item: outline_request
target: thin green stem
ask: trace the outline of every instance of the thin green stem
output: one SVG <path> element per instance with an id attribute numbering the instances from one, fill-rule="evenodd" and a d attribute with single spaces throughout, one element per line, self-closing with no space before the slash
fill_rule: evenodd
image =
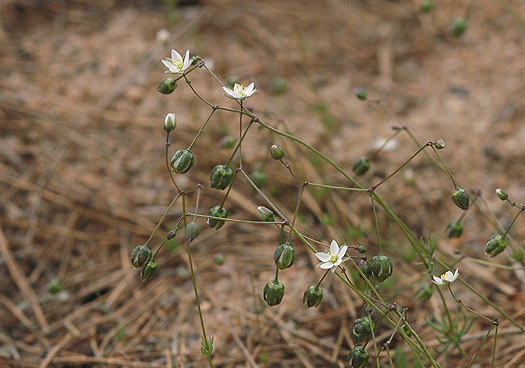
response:
<path id="1" fill-rule="evenodd" d="M 494 368 L 495 358 L 496 353 L 497 349 L 497 340 L 499 327 L 499 323 L 496 319 L 495 321 L 496 327 L 494 337 L 494 342 L 492 356 L 491 364 L 491 368 Z"/>
<path id="2" fill-rule="evenodd" d="M 375 225 L 376 235 L 378 243 L 379 253 L 382 253 L 382 247 L 380 234 L 378 220 L 377 212 L 375 207 L 374 198 L 373 196 L 370 196 L 371 200 L 371 204 L 373 212 L 374 219 Z"/>
<path id="3" fill-rule="evenodd" d="M 163 222 L 168 213 L 181 195 L 181 193 L 179 193 L 172 201 L 165 211 L 161 218 L 156 226 L 156 227 L 144 245 L 148 245 L 151 240 L 156 233 Z"/>
<path id="4" fill-rule="evenodd" d="M 190 244 L 187 238 L 186 239 L 187 251 L 192 282 L 199 315 L 202 332 L 204 341 L 206 341 L 206 345 L 208 342 L 201 307 L 196 282 L 195 275 L 191 253 Z M 186 214 L 186 207 L 185 194 L 182 197 L 182 205 L 183 213 Z M 210 367 L 213 368 L 211 357 L 211 351 L 207 355 Z M 186 215 L 183 219 L 185 228 L 186 228 L 187 224 Z"/>
<path id="5" fill-rule="evenodd" d="M 453 183 L 454 187 L 457 188 L 459 187 L 454 177 L 450 171 L 448 167 L 440 154 L 434 145 L 432 145 L 432 148 L 435 153 L 443 166 L 445 169 L 447 174 Z"/>
<path id="6" fill-rule="evenodd" d="M 483 347 L 487 341 L 494 326 L 495 325 L 491 325 L 488 330 L 487 333 L 482 341 L 473 358 L 467 366 L 466 368 L 468 368 L 472 367 L 472 366 L 477 359 Z"/>
<path id="7" fill-rule="evenodd" d="M 295 224 L 297 216 L 299 212 L 300 205 L 302 200 L 302 198 L 306 185 L 308 185 L 308 183 L 306 182 L 302 184 L 301 185 L 301 186 L 295 211 L 294 214 L 294 218 L 293 216 L 291 227 L 290 225 L 290 230 L 287 242 L 289 242 L 293 231 L 291 230 L 295 229 Z"/>
<path id="8" fill-rule="evenodd" d="M 175 180 L 173 171 L 172 170 L 169 163 L 169 157 L 168 159 L 169 153 L 169 145 L 170 147 L 169 138 L 169 133 L 166 134 L 165 149 L 165 161 L 168 172 L 172 181 L 178 192 L 180 192 L 181 191 Z"/>
<path id="9" fill-rule="evenodd" d="M 435 285 L 436 289 L 437 289 L 439 294 L 442 301 L 443 307 L 445 310 L 447 318 L 449 322 L 447 330 L 448 330 L 447 333 L 451 333 L 454 326 L 448 307 L 443 294 L 439 286 L 437 285 Z"/>
<path id="10" fill-rule="evenodd" d="M 232 180 L 224 197 L 220 205 L 221 209 L 223 207 L 226 200 L 229 195 L 230 192 L 232 188 L 238 173 L 238 170 L 236 170 L 232 178 Z"/>
<path id="11" fill-rule="evenodd" d="M 213 108 L 217 108 L 216 106 L 212 104 L 201 96 L 193 87 L 191 84 L 191 80 L 190 80 L 184 75 L 186 82 L 194 94 L 202 101 L 209 106 Z"/>
<path id="12" fill-rule="evenodd" d="M 331 270 L 332 269 L 327 269 L 326 271 L 319 281 L 316 285 L 316 288 L 319 288 L 322 282 Z"/>
<path id="13" fill-rule="evenodd" d="M 217 107 L 215 106 L 213 106 L 211 111 L 208 117 L 199 130 L 191 143 L 188 148 L 190 151 L 197 140 L 202 133 L 204 129 L 217 109 Z"/>
<path id="14" fill-rule="evenodd" d="M 309 186 L 324 188 L 338 190 L 350 191 L 361 192 L 368 192 L 369 190 L 365 188 L 346 187 L 329 185 L 323 184 L 307 182 Z"/>
<path id="15" fill-rule="evenodd" d="M 502 237 L 504 240 L 510 230 L 512 228 L 520 214 L 522 213 L 523 209 L 519 209 L 514 218 L 509 226 L 506 230 Z"/>
<path id="16" fill-rule="evenodd" d="M 228 218 L 224 218 L 206 215 L 196 213 L 188 212 L 185 214 L 188 216 L 193 216 L 199 218 L 210 219 L 221 220 L 221 221 L 237 223 L 251 224 L 264 225 L 262 224 L 278 225 L 282 225 L 285 223 L 283 222 L 275 222 L 277 221 L 271 222 L 262 221 L 248 220 L 244 220 Z"/>
<path id="17" fill-rule="evenodd" d="M 242 142 L 245 138 L 249 130 L 253 123 L 253 120 L 249 122 L 249 123 L 236 146 L 236 147 L 232 153 L 226 165 L 228 168 L 230 164 L 238 150 L 240 150 L 240 149 Z"/>
<path id="18" fill-rule="evenodd" d="M 242 128 L 242 121 L 243 115 L 241 112 L 239 115 L 239 142 L 238 146 L 239 150 L 239 167 L 242 168 L 242 142 L 244 138 L 243 139 Z M 243 103 L 241 99 L 240 104 L 240 108 L 242 112 L 243 109 Z"/>
<path id="19" fill-rule="evenodd" d="M 453 292 L 451 287 L 449 283 L 447 286 L 448 286 L 449 291 L 456 302 L 472 313 L 492 323 L 494 321 L 493 320 L 474 310 L 468 306 L 464 304 L 461 300 L 462 299 L 458 299 Z"/>
<path id="20" fill-rule="evenodd" d="M 277 283 L 278 281 L 278 279 L 279 269 L 280 268 L 276 267 L 275 277 L 274 279 Z"/>

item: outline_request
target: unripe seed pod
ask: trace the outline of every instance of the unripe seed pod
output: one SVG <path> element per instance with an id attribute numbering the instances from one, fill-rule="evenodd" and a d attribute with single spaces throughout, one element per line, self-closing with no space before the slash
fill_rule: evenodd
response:
<path id="1" fill-rule="evenodd" d="M 176 236 L 177 232 L 177 229 L 173 229 L 175 230 L 170 230 L 167 234 L 166 236 L 167 240 L 171 240 L 172 239 Z"/>
<path id="2" fill-rule="evenodd" d="M 176 117 L 174 113 L 170 113 L 166 115 L 164 125 L 164 130 L 168 133 L 175 129 L 176 125 Z"/>
<path id="3" fill-rule="evenodd" d="M 498 234 L 494 234 L 496 235 L 491 236 L 489 240 L 487 241 L 485 249 L 486 253 L 493 257 L 499 254 L 504 251 L 507 245 L 507 243 L 504 237 Z"/>
<path id="4" fill-rule="evenodd" d="M 296 255 L 295 249 L 288 243 L 283 243 L 278 246 L 275 251 L 274 256 L 274 260 L 277 267 L 282 270 L 291 267 L 295 261 Z"/>
<path id="5" fill-rule="evenodd" d="M 467 29 L 467 22 L 465 18 L 459 17 L 453 20 L 450 26 L 450 30 L 453 35 L 457 37 L 461 36 Z"/>
<path id="6" fill-rule="evenodd" d="M 152 252 L 151 251 L 147 245 L 139 245 L 135 247 L 131 253 L 130 259 L 132 264 L 134 268 L 138 268 L 142 267 L 150 260 L 152 256 Z"/>
<path id="7" fill-rule="evenodd" d="M 170 94 L 177 88 L 177 84 L 173 78 L 169 77 L 167 77 L 162 80 L 157 88 L 157 91 L 161 93 L 166 95 Z"/>
<path id="8" fill-rule="evenodd" d="M 322 300 L 323 296 L 323 291 L 321 288 L 314 285 L 310 285 L 305 291 L 303 295 L 303 303 L 306 307 L 310 308 L 311 307 L 318 307 Z"/>
<path id="9" fill-rule="evenodd" d="M 381 282 L 385 280 L 391 276 L 393 270 L 393 266 L 391 261 L 389 257 L 383 255 L 383 254 L 379 253 L 379 254 L 373 257 L 371 261 L 371 265 L 372 271 L 377 280 Z"/>
<path id="10" fill-rule="evenodd" d="M 170 164 L 172 168 L 175 173 L 185 173 L 190 170 L 194 163 L 194 159 L 193 155 L 191 151 L 186 149 L 178 149 L 171 160 Z"/>
<path id="11" fill-rule="evenodd" d="M 276 160 L 281 160 L 284 155 L 284 151 L 282 147 L 274 144 L 270 148 L 270 153 L 272 158 Z"/>
<path id="12" fill-rule="evenodd" d="M 216 189 L 223 190 L 231 183 L 233 176 L 233 171 L 225 165 L 218 165 L 214 167 L 211 173 L 210 178 L 211 187 Z"/>
<path id="13" fill-rule="evenodd" d="M 437 149 L 444 149 L 445 147 L 445 142 L 444 140 L 440 138 L 441 139 L 437 139 L 434 143 L 434 147 Z"/>
<path id="14" fill-rule="evenodd" d="M 453 193 L 452 196 L 453 201 L 456 205 L 456 206 L 465 211 L 468 210 L 469 206 L 469 197 L 468 193 L 465 189 L 458 187 L 457 187 Z"/>
<path id="15" fill-rule="evenodd" d="M 369 361 L 369 354 L 366 349 L 358 345 L 351 349 L 351 350 L 347 357 L 348 363 L 354 368 L 365 368 Z"/>
<path id="16" fill-rule="evenodd" d="M 367 252 L 367 248 L 361 245 L 361 246 L 358 247 L 358 252 L 362 254 L 366 253 Z"/>
<path id="17" fill-rule="evenodd" d="M 371 335 L 371 331 L 375 328 L 373 321 L 368 316 L 357 319 L 354 323 L 354 327 L 352 331 L 352 339 L 355 344 L 359 344 L 364 341 L 368 339 Z"/>
<path id="18" fill-rule="evenodd" d="M 432 285 L 428 284 L 422 284 L 418 289 L 416 293 L 416 299 L 422 302 L 425 302 L 429 300 L 433 293 L 433 289 Z"/>
<path id="19" fill-rule="evenodd" d="M 507 200 L 508 198 L 508 193 L 501 189 L 502 188 L 497 188 L 496 191 L 496 193 L 499 199 L 503 201 Z"/>
<path id="20" fill-rule="evenodd" d="M 227 218 L 227 210 L 223 207 L 219 205 L 214 207 L 209 210 L 208 215 L 211 216 L 223 218 Z M 208 218 L 207 222 L 210 227 L 214 228 L 219 229 L 224 225 L 225 221 L 221 220 Z"/>
<path id="21" fill-rule="evenodd" d="M 420 5 L 420 10 L 423 12 L 428 12 L 432 10 L 434 5 L 434 1 L 432 0 L 422 0 L 422 1 Z"/>
<path id="22" fill-rule="evenodd" d="M 361 259 L 358 264 L 358 266 L 359 268 L 366 277 L 367 278 L 371 276 L 372 275 L 372 271 L 367 261 L 363 259 Z"/>
<path id="23" fill-rule="evenodd" d="M 445 230 L 448 237 L 449 238 L 459 238 L 462 234 L 463 228 L 463 224 L 460 222 L 456 220 L 451 220 L 453 221 L 450 221 Z"/>
<path id="24" fill-rule="evenodd" d="M 274 212 L 271 210 L 263 206 L 259 206 L 258 209 L 258 211 L 262 220 L 266 222 L 273 222 L 275 219 Z"/>
<path id="25" fill-rule="evenodd" d="M 146 281 L 157 272 L 158 265 L 156 261 L 152 259 L 147 264 L 146 263 L 142 269 L 141 274 L 142 281 Z"/>
<path id="26" fill-rule="evenodd" d="M 284 295 L 284 285 L 280 282 L 276 280 L 272 280 L 265 285 L 263 292 L 263 297 L 266 302 L 269 306 L 274 306 L 280 304 Z"/>
<path id="27" fill-rule="evenodd" d="M 216 265 L 220 265 L 224 264 L 225 259 L 224 255 L 220 254 L 216 254 L 218 255 L 214 256 L 214 262 Z"/>
<path id="28" fill-rule="evenodd" d="M 253 182 L 257 187 L 261 188 L 265 186 L 267 182 L 267 176 L 264 171 L 259 170 L 255 170 L 257 171 L 253 171 L 250 177 Z"/>
<path id="29" fill-rule="evenodd" d="M 231 136 L 227 136 L 220 140 L 220 148 L 231 148 L 235 145 L 236 141 L 237 140 L 233 137 Z"/>
<path id="30" fill-rule="evenodd" d="M 200 228 L 198 224 L 193 222 L 188 224 L 187 225 L 185 229 L 185 233 L 188 243 L 191 243 L 200 233 Z"/>
<path id="31" fill-rule="evenodd" d="M 359 87 L 357 87 L 353 89 L 354 94 L 358 99 L 365 100 L 367 99 L 367 92 L 365 88 Z"/>
<path id="32" fill-rule="evenodd" d="M 370 160 L 366 157 L 359 157 L 354 163 L 352 169 L 356 175 L 362 175 L 366 173 L 369 170 L 370 166 Z"/>
<path id="33" fill-rule="evenodd" d="M 412 331 L 405 323 L 401 328 L 405 334 L 409 337 L 413 336 L 412 335 Z"/>

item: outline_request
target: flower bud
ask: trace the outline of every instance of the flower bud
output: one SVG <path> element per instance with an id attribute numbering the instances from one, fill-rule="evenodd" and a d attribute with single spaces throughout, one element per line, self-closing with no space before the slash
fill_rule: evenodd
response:
<path id="1" fill-rule="evenodd" d="M 152 256 L 152 252 L 151 251 L 147 245 L 139 245 L 135 247 L 131 253 L 131 262 L 134 268 L 137 268 L 142 267 L 150 260 Z"/>
<path id="2" fill-rule="evenodd" d="M 508 198 L 508 193 L 501 189 L 502 188 L 497 188 L 496 191 L 496 193 L 499 199 L 503 201 L 507 200 Z"/>
<path id="3" fill-rule="evenodd" d="M 359 87 L 357 87 L 353 89 L 354 94 L 358 99 L 365 100 L 367 99 L 367 92 L 365 88 Z"/>
<path id="4" fill-rule="evenodd" d="M 274 212 L 271 210 L 263 206 L 259 206 L 258 209 L 258 211 L 262 220 L 266 222 L 273 222 L 275 219 Z"/>
<path id="5" fill-rule="evenodd" d="M 223 207 L 219 205 L 210 209 L 208 213 L 209 216 L 224 218 L 227 218 L 227 210 Z M 210 227 L 213 228 L 219 229 L 224 225 L 225 221 L 216 219 L 208 218 L 207 222 Z"/>
<path id="6" fill-rule="evenodd" d="M 434 147 L 437 149 L 444 149 L 445 147 L 445 142 L 444 140 L 440 138 L 441 139 L 437 139 L 434 143 Z"/>
<path id="7" fill-rule="evenodd" d="M 434 5 L 434 4 L 433 0 L 422 0 L 420 4 L 420 10 L 423 12 L 429 12 L 433 9 Z"/>
<path id="8" fill-rule="evenodd" d="M 416 292 L 416 299 L 422 302 L 425 302 L 429 300 L 433 293 L 433 288 L 431 284 L 426 283 L 419 286 L 419 287 Z"/>
<path id="9" fill-rule="evenodd" d="M 211 187 L 216 189 L 223 190 L 231 183 L 233 176 L 233 171 L 225 165 L 218 165 L 213 168 L 211 173 L 210 178 Z"/>
<path id="10" fill-rule="evenodd" d="M 358 248 L 358 252 L 362 254 L 366 253 L 367 252 L 367 248 L 361 245 Z"/>
<path id="11" fill-rule="evenodd" d="M 217 265 L 223 265 L 225 260 L 225 259 L 224 255 L 220 254 L 216 254 L 218 255 L 214 256 L 214 263 Z"/>
<path id="12" fill-rule="evenodd" d="M 274 256 L 274 261 L 278 268 L 282 270 L 291 267 L 295 261 L 296 255 L 295 249 L 288 243 L 283 243 L 278 246 L 275 251 Z"/>
<path id="13" fill-rule="evenodd" d="M 371 335 L 371 333 L 375 326 L 372 320 L 368 316 L 357 319 L 354 323 L 354 327 L 352 331 L 352 339 L 355 344 L 359 344 L 364 341 L 368 339 Z"/>
<path id="14" fill-rule="evenodd" d="M 459 221 L 455 220 L 451 220 L 447 226 L 445 231 L 449 239 L 450 238 L 459 238 L 462 234 L 463 228 L 463 224 Z"/>
<path id="15" fill-rule="evenodd" d="M 175 230 L 170 230 L 167 234 L 166 236 L 167 240 L 171 240 L 172 239 L 176 236 L 177 232 L 177 229 L 173 229 Z"/>
<path id="16" fill-rule="evenodd" d="M 383 254 L 379 253 L 379 254 L 373 257 L 371 261 L 371 265 L 372 271 L 377 280 L 381 282 L 385 280 L 391 276 L 393 270 L 393 266 L 391 261 L 389 257 L 383 255 Z"/>
<path id="17" fill-rule="evenodd" d="M 269 306 L 274 306 L 280 304 L 281 301 L 284 295 L 284 285 L 280 282 L 276 280 L 272 280 L 265 285 L 263 292 L 263 297 Z"/>
<path id="18" fill-rule="evenodd" d="M 314 285 L 310 285 L 305 291 L 303 295 L 303 303 L 306 307 L 310 308 L 311 307 L 318 307 L 322 300 L 323 296 L 323 291 L 321 288 Z"/>
<path id="19" fill-rule="evenodd" d="M 174 113 L 170 113 L 166 115 L 165 120 L 164 126 L 164 130 L 168 133 L 175 129 L 176 125 L 176 117 Z"/>
<path id="20" fill-rule="evenodd" d="M 177 88 L 177 84 L 173 78 L 169 77 L 167 77 L 162 80 L 157 88 L 157 91 L 161 93 L 166 95 L 170 94 Z"/>
<path id="21" fill-rule="evenodd" d="M 272 158 L 276 160 L 281 160 L 284 155 L 284 151 L 282 147 L 274 144 L 270 148 L 270 153 Z"/>
<path id="22" fill-rule="evenodd" d="M 63 288 L 63 286 L 61 282 L 58 278 L 53 278 L 48 284 L 48 285 L 47 289 L 49 293 L 54 294 L 56 294 L 60 292 Z"/>
<path id="23" fill-rule="evenodd" d="M 194 159 L 193 155 L 191 151 L 187 149 L 178 149 L 171 160 L 170 164 L 175 174 L 176 173 L 185 173 L 190 170 L 194 163 Z"/>
<path id="24" fill-rule="evenodd" d="M 350 352 L 348 355 L 347 360 L 348 358 L 348 363 L 354 368 L 365 368 L 369 361 L 369 354 L 366 349 L 360 346 L 355 346 Z"/>
<path id="25" fill-rule="evenodd" d="M 358 266 L 362 273 L 368 278 L 372 275 L 372 271 L 367 261 L 363 259 L 361 259 L 358 264 Z"/>
<path id="26" fill-rule="evenodd" d="M 157 272 L 158 265 L 156 261 L 152 259 L 142 268 L 141 275 L 142 281 L 146 281 Z"/>
<path id="27" fill-rule="evenodd" d="M 493 257 L 499 254 L 504 251 L 507 245 L 507 243 L 504 237 L 498 234 L 494 234 L 496 235 L 491 236 L 489 240 L 487 241 L 485 249 L 486 253 Z"/>
<path id="28" fill-rule="evenodd" d="M 370 162 L 368 158 L 366 157 L 359 157 L 354 163 L 352 169 L 356 175 L 362 175 L 366 173 L 369 170 L 370 166 Z"/>
<path id="29" fill-rule="evenodd" d="M 467 20 L 461 17 L 458 17 L 453 20 L 450 26 L 450 31 L 454 36 L 458 37 L 462 35 L 467 29 Z"/>
<path id="30" fill-rule="evenodd" d="M 198 224 L 193 222 L 188 224 L 187 225 L 185 229 L 185 233 L 188 243 L 190 243 L 196 238 L 197 238 L 200 233 L 200 228 Z"/>
<path id="31" fill-rule="evenodd" d="M 253 171 L 251 175 L 251 179 L 257 187 L 261 188 L 265 186 L 267 182 L 267 176 L 263 171 L 257 170 L 255 171 Z"/>
<path id="32" fill-rule="evenodd" d="M 456 206 L 465 211 L 468 210 L 469 206 L 469 197 L 468 193 L 465 189 L 458 187 L 457 187 L 453 193 L 452 196 L 453 201 L 456 205 Z"/>

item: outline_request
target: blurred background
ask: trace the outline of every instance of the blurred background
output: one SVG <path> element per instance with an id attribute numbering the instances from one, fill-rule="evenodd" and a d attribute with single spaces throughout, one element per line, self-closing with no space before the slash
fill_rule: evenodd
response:
<path id="1" fill-rule="evenodd" d="M 254 82 L 259 92 L 245 102 L 264 122 L 288 131 L 316 147 L 350 172 L 356 158 L 370 154 L 396 127 L 406 125 L 421 143 L 443 138 L 447 148 L 441 152 L 461 186 L 481 191 L 490 209 L 502 225 L 508 225 L 516 213 L 495 197 L 495 188 L 502 187 L 518 202 L 525 199 L 525 2 L 519 0 L 437 0 L 433 2 L 416 0 L 238 1 L 4 0 L 0 5 L 0 364 L 11 367 L 202 367 L 207 363 L 200 351 L 200 329 L 182 236 L 178 236 L 159 253 L 159 272 L 145 284 L 129 262 L 129 251 L 146 240 L 176 193 L 164 165 L 164 115 L 172 111 L 178 116 L 170 151 L 188 146 L 210 111 L 182 82 L 171 96 L 155 91 L 166 69 L 160 62 L 174 49 L 201 56 L 222 81 Z M 279 240 L 279 231 L 269 227 L 227 223 L 219 232 L 201 222 L 201 236 L 192 244 L 207 332 L 215 337 L 214 363 L 219 367 L 343 367 L 350 347 L 352 322 L 362 314 L 361 300 L 329 276 L 324 282 L 325 298 L 318 310 L 302 307 L 303 290 L 322 276 L 314 256 L 297 241 L 297 263 L 279 276 L 287 291 L 281 305 L 268 310 L 261 302 L 262 288 L 274 275 L 273 252 Z M 478 211 L 467 214 L 462 238 L 449 240 L 444 233 L 447 222 L 462 215 L 449 198 L 455 186 L 425 156 L 418 157 L 378 192 L 418 236 L 439 235 L 441 253 L 451 259 L 463 256 L 484 258 L 483 245 L 495 229 Z M 307 152 L 260 129 L 252 129 L 243 148 L 244 167 L 287 216 L 293 214 L 299 186 L 284 167 L 269 157 L 268 150 L 272 143 L 284 144 L 287 159 L 300 178 L 344 186 L 340 176 Z M 369 199 L 350 194 L 311 190 L 305 194 L 298 228 L 318 240 L 362 245 L 377 252 Z M 425 326 L 424 317 L 440 311 L 436 295 L 425 307 L 413 299 L 421 276 L 414 270 L 415 256 L 384 213 L 379 213 L 381 229 L 396 271 L 385 297 L 411 309 L 410 320 L 430 347 L 439 346 L 432 330 Z M 200 213 L 222 201 L 224 193 L 208 188 L 210 169 L 227 161 L 232 149 L 224 148 L 224 138 L 238 135 L 238 117 L 219 111 L 194 147 L 194 169 L 176 178 L 184 189 L 203 184 Z M 500 271 L 464 262 L 461 275 L 513 317 L 524 323 L 523 271 Z M 406 134 L 399 134 L 391 148 L 373 158 L 371 170 L 360 180 L 367 186 L 387 176 L 418 149 Z M 257 206 L 266 204 L 244 181 L 237 183 L 226 203 L 231 218 L 257 219 Z M 499 367 L 523 367 L 525 338 L 503 320 L 501 329 L 509 328 L 496 359 Z M 193 86 L 209 101 L 234 108 L 216 81 L 201 69 L 190 74 Z M 183 212 L 176 205 L 152 243 L 156 247 Z M 370 100 L 381 99 L 392 113 L 372 101 L 359 101 L 353 94 L 354 87 L 366 87 Z M 495 313 L 466 291 L 461 297 L 481 312 Z M 455 366 L 463 358 L 453 350 L 440 357 L 445 367 Z M 511 233 L 518 242 L 525 240 L 525 228 L 521 217 Z M 396 363 L 411 358 L 401 339 Z M 476 322 L 472 334 L 483 334 L 488 326 Z M 474 338 L 463 347 L 474 352 L 480 342 Z M 221 253 L 226 260 L 220 267 L 212 260 Z M 480 367 L 490 360 L 489 352 L 482 354 Z M 380 333 L 392 334 L 386 325 Z M 508 263 L 505 256 L 495 262 Z"/>

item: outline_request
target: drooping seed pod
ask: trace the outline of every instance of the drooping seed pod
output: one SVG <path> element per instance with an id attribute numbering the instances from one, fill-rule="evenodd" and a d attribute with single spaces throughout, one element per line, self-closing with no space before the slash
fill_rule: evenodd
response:
<path id="1" fill-rule="evenodd" d="M 358 264 L 358 266 L 361 271 L 365 276 L 367 278 L 369 278 L 372 274 L 372 270 L 369 264 L 365 259 L 361 259 Z"/>
<path id="2" fill-rule="evenodd" d="M 274 253 L 274 260 L 277 267 L 281 270 L 291 267 L 295 261 L 296 255 L 295 249 L 288 243 L 284 243 L 279 245 L 276 249 Z"/>
<path id="3" fill-rule="evenodd" d="M 263 206 L 259 206 L 258 209 L 258 211 L 262 220 L 266 222 L 273 222 L 275 219 L 274 212 L 271 210 Z"/>
<path id="4" fill-rule="evenodd" d="M 456 187 L 456 188 L 452 195 L 453 202 L 457 205 L 456 206 L 465 211 L 468 210 L 469 206 L 469 197 L 468 192 L 464 189 L 460 187 Z"/>
<path id="5" fill-rule="evenodd" d="M 363 175 L 369 170 L 370 166 L 370 160 L 366 157 L 359 157 L 354 163 L 352 169 L 356 175 Z"/>
<path id="6" fill-rule="evenodd" d="M 270 147 L 270 153 L 272 158 L 276 160 L 281 160 L 284 155 L 284 151 L 282 147 L 278 145 L 275 144 Z"/>
<path id="7" fill-rule="evenodd" d="M 355 344 L 359 344 L 365 341 L 371 337 L 371 333 L 375 326 L 372 320 L 368 316 L 357 319 L 354 323 L 354 327 L 352 331 L 352 339 Z"/>
<path id="8" fill-rule="evenodd" d="M 442 139 L 441 138 L 437 139 L 434 143 L 434 147 L 437 149 L 444 149 L 445 147 L 445 141 Z"/>
<path id="9" fill-rule="evenodd" d="M 197 238 L 200 233 L 200 228 L 198 224 L 193 222 L 188 224 L 187 223 L 185 230 L 185 235 L 187 239 L 188 243 L 190 243 L 196 238 Z"/>
<path id="10" fill-rule="evenodd" d="M 365 88 L 359 87 L 357 87 L 353 89 L 354 94 L 358 99 L 362 100 L 366 100 L 367 98 L 367 92 Z"/>
<path id="11" fill-rule="evenodd" d="M 194 159 L 193 155 L 191 151 L 187 149 L 180 149 L 175 152 L 173 157 L 170 162 L 172 168 L 175 173 L 185 173 L 190 170 L 194 163 Z"/>
<path id="12" fill-rule="evenodd" d="M 458 238 L 462 235 L 463 229 L 463 224 L 459 221 L 455 220 L 451 220 L 447 226 L 445 231 L 449 239 L 450 238 Z"/>
<path id="13" fill-rule="evenodd" d="M 508 193 L 501 189 L 502 188 L 497 188 L 496 191 L 496 193 L 499 199 L 503 201 L 506 201 L 508 198 Z"/>
<path id="14" fill-rule="evenodd" d="M 233 176 L 233 171 L 225 165 L 216 165 L 213 169 L 210 175 L 210 179 L 211 187 L 216 189 L 223 190 L 231 183 Z"/>
<path id="15" fill-rule="evenodd" d="M 284 285 L 280 282 L 276 280 L 272 280 L 265 285 L 263 292 L 263 297 L 266 302 L 269 306 L 274 306 L 280 304 L 284 295 Z"/>
<path id="16" fill-rule="evenodd" d="M 461 17 L 459 17 L 454 19 L 451 23 L 450 27 L 450 31 L 454 36 L 458 37 L 462 35 L 462 34 L 466 32 L 468 25 L 466 19 Z"/>
<path id="17" fill-rule="evenodd" d="M 150 260 L 152 256 L 152 252 L 147 245 L 139 245 L 135 247 L 131 253 L 130 259 L 132 264 L 134 268 L 138 268 L 142 267 Z"/>
<path id="18" fill-rule="evenodd" d="M 167 240 L 171 240 L 172 239 L 176 236 L 177 232 L 177 229 L 172 229 L 174 230 L 171 230 L 167 233 L 166 238 Z"/>
<path id="19" fill-rule="evenodd" d="M 495 234 L 490 237 L 486 244 L 485 250 L 487 254 L 488 254 L 492 257 L 493 257 L 499 254 L 504 251 L 507 245 L 507 243 L 504 237 L 498 234 Z"/>
<path id="20" fill-rule="evenodd" d="M 347 357 L 348 363 L 354 368 L 365 368 L 369 361 L 369 354 L 366 349 L 358 345 L 351 349 L 351 350 Z"/>
<path id="21" fill-rule="evenodd" d="M 173 78 L 169 77 L 167 77 L 162 80 L 157 88 L 157 91 L 161 93 L 166 95 L 170 94 L 177 88 L 177 84 Z"/>
<path id="22" fill-rule="evenodd" d="M 323 296 L 323 291 L 321 288 L 314 285 L 310 285 L 305 291 L 303 295 L 303 303 L 306 307 L 310 308 L 311 307 L 318 307 L 322 300 Z"/>
<path id="23" fill-rule="evenodd" d="M 209 216 L 224 218 L 227 218 L 227 210 L 223 207 L 219 205 L 210 209 L 208 213 Z M 207 222 L 210 227 L 214 228 L 219 229 L 224 225 L 225 221 L 216 219 L 208 218 Z"/>
<path id="24" fill-rule="evenodd" d="M 158 266 L 157 262 L 153 259 L 146 263 L 142 269 L 141 274 L 142 281 L 146 281 L 152 276 L 156 273 Z"/>
<path id="25" fill-rule="evenodd" d="M 381 282 L 385 280 L 391 276 L 393 270 L 393 266 L 390 258 L 380 253 L 371 259 L 371 266 L 373 274 L 378 281 Z"/>

